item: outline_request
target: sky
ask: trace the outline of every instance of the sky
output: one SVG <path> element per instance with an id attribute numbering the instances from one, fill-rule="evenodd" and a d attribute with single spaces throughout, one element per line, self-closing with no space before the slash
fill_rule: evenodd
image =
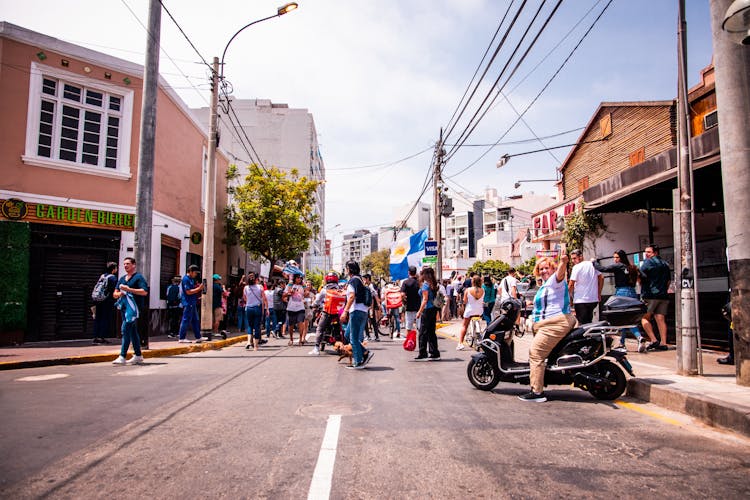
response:
<path id="1" fill-rule="evenodd" d="M 262 98 L 308 110 L 313 115 L 326 170 L 326 229 L 335 246 L 343 233 L 394 225 L 393 209 L 415 201 L 421 191 L 442 126 L 445 130 L 449 159 L 443 170 L 449 195 L 457 199 L 475 198 L 492 186 L 502 197 L 525 192 L 556 193 L 552 182 L 523 183 L 520 189 L 513 188 L 516 180 L 553 179 L 569 148 L 530 154 L 523 153 L 575 142 L 601 102 L 674 99 L 677 86 L 677 0 L 564 0 L 521 64 L 517 61 L 558 1 L 529 0 L 459 121 L 451 120 L 509 5 L 512 18 L 522 0 L 377 0 L 373 1 L 299 0 L 298 10 L 247 28 L 231 44 L 226 54 L 224 73 L 239 99 Z M 162 0 L 197 52 L 166 13 L 162 13 L 160 72 L 190 107 L 206 107 L 210 101 L 209 72 L 203 62 L 220 55 L 232 35 L 246 23 L 274 14 L 284 0 L 212 0 Z M 143 65 L 149 0 L 66 0 L 63 5 L 46 0 L 0 0 L 0 20 Z M 710 63 L 712 52 L 708 0 L 687 0 L 688 81 L 691 86 L 699 81 L 699 71 Z M 484 97 L 497 95 L 492 85 L 499 76 L 502 94 L 458 149 L 454 146 Z M 540 4 L 543 10 L 515 58 L 510 55 Z M 607 4 L 601 17 L 565 65 L 564 60 Z M 503 154 L 518 155 L 500 169 L 495 164 Z M 532 105 L 534 99 L 562 65 L 558 74 Z M 499 32 L 502 37 L 510 21 L 508 17 Z M 432 203 L 430 189 L 421 200 Z M 521 121 L 517 115 L 528 108 Z"/>

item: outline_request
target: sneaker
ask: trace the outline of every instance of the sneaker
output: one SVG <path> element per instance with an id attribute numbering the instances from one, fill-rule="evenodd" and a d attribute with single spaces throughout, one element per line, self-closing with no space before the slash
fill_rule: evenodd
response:
<path id="1" fill-rule="evenodd" d="M 191 341 L 187 339 L 179 339 L 178 343 L 189 343 L 187 344 L 191 343 Z"/>
<path id="2" fill-rule="evenodd" d="M 457 351 L 465 350 L 465 345 L 461 343 L 459 343 L 456 348 Z"/>
<path id="3" fill-rule="evenodd" d="M 660 341 L 657 340 L 657 341 L 649 343 L 646 349 L 649 350 L 658 350 L 660 347 Z"/>
<path id="4" fill-rule="evenodd" d="M 356 370 L 360 370 L 364 369 L 364 364 L 356 365 L 355 365 L 351 364 L 353 365 L 347 365 L 346 367 L 347 369 Z"/>
<path id="5" fill-rule="evenodd" d="M 440 361 L 441 357 L 441 356 L 437 355 L 439 356 L 430 356 L 427 358 L 429 362 L 430 361 Z"/>
<path id="6" fill-rule="evenodd" d="M 177 338 L 177 335 L 173 334 L 172 335 L 171 333 L 167 335 L 169 339 L 170 338 Z"/>
<path id="7" fill-rule="evenodd" d="M 664 345 L 660 344 L 654 348 L 654 350 L 661 351 L 666 351 L 670 348 L 666 345 Z"/>
<path id="8" fill-rule="evenodd" d="M 538 394 L 532 391 L 528 392 L 528 393 L 518 396 L 519 400 L 527 402 L 546 402 L 547 399 L 543 392 Z"/>
<path id="9" fill-rule="evenodd" d="M 414 361 L 427 361 L 430 359 L 426 356 L 418 356 L 414 358 Z"/>
<path id="10" fill-rule="evenodd" d="M 144 359 L 143 356 L 139 356 L 135 355 L 132 358 L 126 361 L 126 364 L 133 365 L 139 365 L 144 363 Z"/>
<path id="11" fill-rule="evenodd" d="M 245 349 L 246 350 L 248 350 L 252 348 L 253 347 L 252 344 L 246 344 Z"/>
<path id="12" fill-rule="evenodd" d="M 367 351 L 364 356 L 361 366 L 366 366 L 371 361 L 374 356 L 374 353 Z"/>
<path id="13" fill-rule="evenodd" d="M 315 347 L 307 354 L 313 356 L 318 356 L 320 355 L 320 351 L 318 347 Z"/>
<path id="14" fill-rule="evenodd" d="M 118 358 L 113 361 L 112 364 L 115 365 L 125 365 L 126 363 L 126 359 L 122 356 L 118 356 Z"/>
<path id="15" fill-rule="evenodd" d="M 372 340 L 375 342 L 380 342 L 380 338 L 378 337 L 376 337 Z"/>
<path id="16" fill-rule="evenodd" d="M 639 340 L 638 346 L 638 350 L 636 350 L 640 353 L 645 353 L 647 348 L 647 343 L 645 339 L 646 338 L 641 337 Z"/>

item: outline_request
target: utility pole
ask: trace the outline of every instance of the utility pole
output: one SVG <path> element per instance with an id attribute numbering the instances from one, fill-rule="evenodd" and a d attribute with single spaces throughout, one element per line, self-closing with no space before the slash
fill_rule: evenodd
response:
<path id="1" fill-rule="evenodd" d="M 440 282 L 442 278 L 442 181 L 441 174 L 443 159 L 445 152 L 443 146 L 443 130 L 441 127 L 439 140 L 436 146 L 436 157 L 433 175 L 433 184 L 434 194 L 433 198 L 434 218 L 434 223 L 435 233 L 433 236 L 437 244 L 437 259 L 435 272 L 437 281 Z"/>
<path id="2" fill-rule="evenodd" d="M 678 240 L 675 247 L 680 249 L 679 269 L 675 265 L 676 277 L 679 281 L 680 307 L 680 320 L 677 334 L 678 350 L 678 373 L 685 375 L 698 375 L 698 355 L 697 284 L 693 254 L 694 213 L 693 178 L 690 147 L 689 108 L 687 86 L 687 60 L 685 6 L 685 0 L 679 0 L 678 41 L 678 152 L 678 180 L 679 202 L 679 214 L 679 231 L 675 231 L 675 236 Z"/>
<path id="3" fill-rule="evenodd" d="M 203 250 L 202 275 L 204 287 L 201 305 L 201 335 L 211 339 L 213 323 L 213 276 L 215 208 L 216 164 L 218 109 L 219 79 L 219 58 L 214 56 L 212 67 L 212 80 L 209 127 L 209 140 L 204 220 Z"/>
<path id="4" fill-rule="evenodd" d="M 159 68 L 161 3 L 157 0 L 149 0 L 149 18 L 146 57 L 144 69 L 141 121 L 140 126 L 139 157 L 137 179 L 134 237 L 135 257 L 139 268 L 150 284 L 152 275 L 151 262 L 153 215 L 153 173 L 154 169 L 157 99 Z M 141 334 L 142 346 L 148 349 L 148 305 L 151 299 L 147 298 L 146 325 Z"/>
<path id="5" fill-rule="evenodd" d="M 723 29 L 723 21 L 732 0 L 710 0 L 712 36 L 716 79 L 716 90 L 720 137 L 720 143 L 725 223 L 728 253 L 729 279 L 734 337 L 734 355 L 738 385 L 750 386 L 750 234 L 747 230 L 746 218 L 750 210 L 750 138 L 747 121 L 750 114 L 750 82 L 747 77 L 750 72 L 750 48 L 732 42 L 729 33 Z"/>

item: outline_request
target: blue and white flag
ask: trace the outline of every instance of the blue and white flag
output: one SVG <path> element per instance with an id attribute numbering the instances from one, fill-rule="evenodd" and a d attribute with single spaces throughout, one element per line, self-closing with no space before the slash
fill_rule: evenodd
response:
<path id="1" fill-rule="evenodd" d="M 393 280 L 399 280 L 408 278 L 408 266 L 414 266 L 419 268 L 425 255 L 425 242 L 427 239 L 427 230 L 425 229 L 415 234 L 394 243 L 391 249 L 389 271 Z"/>

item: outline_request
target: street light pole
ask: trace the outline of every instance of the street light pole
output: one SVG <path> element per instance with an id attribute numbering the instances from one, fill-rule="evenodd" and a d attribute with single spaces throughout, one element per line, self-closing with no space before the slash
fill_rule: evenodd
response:
<path id="1" fill-rule="evenodd" d="M 218 111 L 219 73 L 219 58 L 214 56 L 212 67 L 212 89 L 210 105 L 209 132 L 209 143 L 205 200 L 202 273 L 204 287 L 203 292 L 204 296 L 201 305 L 201 335 L 211 339 L 213 323 L 213 276 L 215 213 L 216 162 Z"/>
<path id="2" fill-rule="evenodd" d="M 201 329 L 202 335 L 210 339 L 212 334 L 213 318 L 214 230 L 215 224 L 216 154 L 218 134 L 218 112 L 219 86 L 224 77 L 224 58 L 231 42 L 244 30 L 253 25 L 285 14 L 297 8 L 298 3 L 292 2 L 279 7 L 276 14 L 252 22 L 239 29 L 229 40 L 222 53 L 221 60 L 217 57 L 213 57 L 212 72 L 212 79 L 209 126 L 209 141 L 206 190 L 205 199 L 202 276 L 204 285 L 203 298 L 201 305 Z"/>
<path id="3" fill-rule="evenodd" d="M 677 335 L 678 349 L 678 373 L 685 375 L 699 375 L 697 303 L 697 282 L 693 254 L 694 214 L 693 177 L 690 146 L 689 111 L 687 84 L 687 62 L 685 0 L 679 0 L 678 39 L 678 152 L 678 182 L 679 206 L 674 208 L 679 210 L 679 230 L 674 232 L 674 236 L 677 241 L 675 247 L 680 249 L 679 266 L 675 265 L 676 277 L 679 292 L 680 318 Z"/>

